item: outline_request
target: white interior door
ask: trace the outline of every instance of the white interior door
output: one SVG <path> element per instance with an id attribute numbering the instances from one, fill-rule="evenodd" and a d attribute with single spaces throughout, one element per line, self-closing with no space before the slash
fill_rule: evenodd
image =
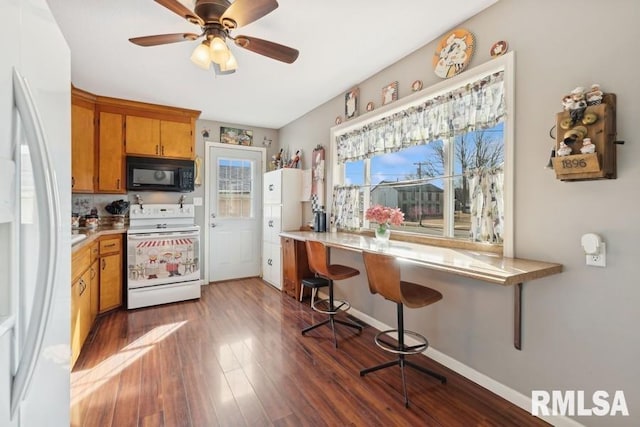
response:
<path id="1" fill-rule="evenodd" d="M 207 227 L 209 251 L 208 270 L 209 281 L 217 281 L 248 277 L 259 276 L 261 272 L 262 180 L 265 149 L 252 147 L 232 146 L 224 144 L 208 144 L 207 177 L 208 218 L 205 222 Z"/>

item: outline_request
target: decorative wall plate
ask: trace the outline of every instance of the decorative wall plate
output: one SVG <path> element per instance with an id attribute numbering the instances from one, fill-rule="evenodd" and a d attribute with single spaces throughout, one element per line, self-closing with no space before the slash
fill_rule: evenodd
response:
<path id="1" fill-rule="evenodd" d="M 500 40 L 493 44 L 490 51 L 490 55 L 494 58 L 502 55 L 506 53 L 508 49 L 508 45 L 506 41 L 502 40 Z"/>
<path id="2" fill-rule="evenodd" d="M 423 82 L 420 80 L 416 80 L 412 83 L 411 88 L 413 92 L 415 92 L 421 90 L 423 87 Z"/>
<path id="3" fill-rule="evenodd" d="M 469 64 L 475 48 L 475 38 L 473 34 L 466 29 L 458 28 L 445 35 L 438 44 L 432 61 L 435 74 L 442 78 L 450 78 L 462 72 Z"/>
<path id="4" fill-rule="evenodd" d="M 368 112 L 373 111 L 375 107 L 373 102 L 369 102 L 366 106 L 366 111 Z"/>

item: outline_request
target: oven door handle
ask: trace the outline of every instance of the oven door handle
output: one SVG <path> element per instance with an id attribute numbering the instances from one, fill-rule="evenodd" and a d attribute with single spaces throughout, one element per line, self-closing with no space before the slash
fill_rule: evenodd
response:
<path id="1" fill-rule="evenodd" d="M 201 237 L 199 232 L 188 233 L 172 232 L 170 233 L 153 233 L 133 234 L 129 234 L 127 238 L 129 240 L 146 240 L 163 238 L 170 237 L 176 238 Z"/>

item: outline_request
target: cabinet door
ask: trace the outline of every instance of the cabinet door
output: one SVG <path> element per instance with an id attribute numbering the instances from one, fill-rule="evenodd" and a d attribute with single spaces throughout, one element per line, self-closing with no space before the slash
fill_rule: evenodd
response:
<path id="1" fill-rule="evenodd" d="M 263 179 L 263 187 L 264 185 L 263 193 L 264 203 L 281 203 L 281 180 L 282 174 L 281 170 L 277 170 L 271 172 L 265 173 Z"/>
<path id="2" fill-rule="evenodd" d="M 281 289 L 281 260 L 280 245 L 267 242 L 263 242 L 263 279 L 271 284 L 276 288 Z"/>
<path id="3" fill-rule="evenodd" d="M 94 163 L 95 159 L 94 152 L 94 108 L 90 108 L 83 106 L 72 104 L 72 113 L 71 117 L 72 127 L 71 133 L 72 139 L 72 192 L 93 192 L 94 188 Z"/>
<path id="4" fill-rule="evenodd" d="M 79 300 L 80 341 L 81 339 L 80 346 L 81 348 L 88 335 L 91 328 L 92 323 L 90 302 L 91 300 L 91 291 L 90 286 L 91 278 L 91 274 L 90 270 L 87 270 L 80 279 Z"/>
<path id="5" fill-rule="evenodd" d="M 281 212 L 282 208 L 278 205 L 264 205 L 263 222 L 264 220 L 263 229 L 263 240 L 273 243 L 278 243 L 280 240 L 279 234 L 281 230 Z"/>
<path id="6" fill-rule="evenodd" d="M 282 286 L 284 293 L 297 299 L 300 295 L 296 295 L 296 264 L 295 243 L 293 239 L 287 238 L 282 238 Z"/>
<path id="7" fill-rule="evenodd" d="M 194 142 L 191 123 L 186 123 L 167 121 L 160 121 L 160 135 L 161 155 L 165 157 L 173 157 L 191 159 L 194 157 Z"/>
<path id="8" fill-rule="evenodd" d="M 80 283 L 81 279 L 77 279 L 71 286 L 71 335 L 70 339 L 71 351 L 71 366 L 73 366 L 79 355 L 82 344 L 80 338 L 80 323 L 79 318 L 80 310 L 80 290 L 81 286 Z"/>
<path id="9" fill-rule="evenodd" d="M 121 257 L 120 253 L 101 256 L 100 263 L 100 276 L 99 297 L 99 312 L 102 313 L 111 309 L 118 307 L 122 304 L 122 290 Z"/>
<path id="10" fill-rule="evenodd" d="M 92 264 L 90 268 L 90 314 L 91 322 L 93 323 L 99 311 L 99 261 L 96 259 Z"/>
<path id="11" fill-rule="evenodd" d="M 156 156 L 161 155 L 160 142 L 160 120 L 143 117 L 133 116 L 126 116 L 126 153 L 133 155 Z"/>
<path id="12" fill-rule="evenodd" d="M 104 112 L 100 112 L 99 119 L 98 163 L 98 192 L 115 193 L 125 193 L 124 176 L 123 137 L 123 116 L 119 114 Z"/>

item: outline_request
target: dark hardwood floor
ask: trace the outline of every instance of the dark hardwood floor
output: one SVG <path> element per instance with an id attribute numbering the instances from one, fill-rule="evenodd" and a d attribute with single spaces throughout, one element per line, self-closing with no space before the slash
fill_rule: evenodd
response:
<path id="1" fill-rule="evenodd" d="M 99 317 L 72 373 L 71 418 L 73 427 L 182 426 L 202 427 L 217 426 L 486 426 L 534 426 L 547 424 L 422 355 L 411 359 L 448 377 L 446 384 L 412 370 L 406 371 L 410 408 L 404 408 L 399 370 L 396 366 L 360 378 L 359 370 L 393 358 L 372 343 L 376 330 L 367 326 L 359 336 L 347 328 L 338 327 L 339 349 L 333 347 L 330 327 L 321 327 L 302 337 L 301 328 L 326 318 L 311 310 L 307 301 L 303 304 L 277 291 L 256 278 L 214 284 L 203 287 L 201 300 L 128 311 L 121 310 Z"/>

